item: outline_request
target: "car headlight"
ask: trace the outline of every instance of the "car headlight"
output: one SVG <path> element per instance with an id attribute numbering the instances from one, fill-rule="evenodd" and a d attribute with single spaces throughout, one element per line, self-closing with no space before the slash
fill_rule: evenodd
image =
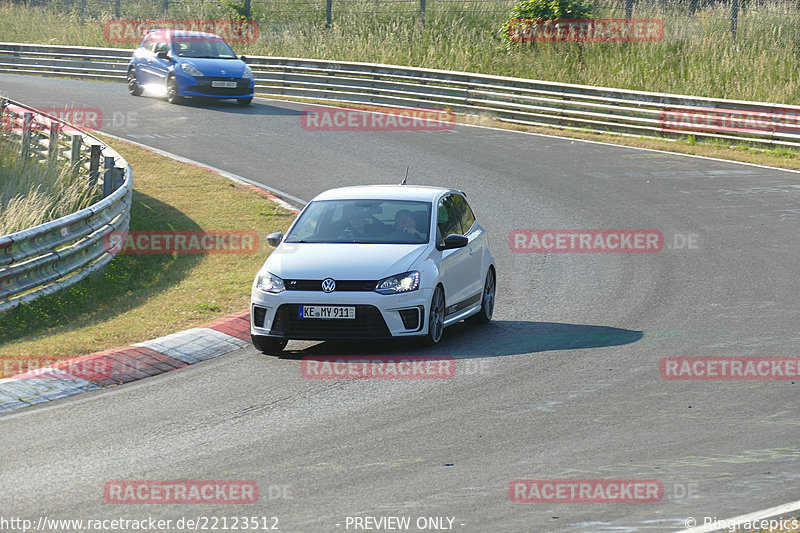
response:
<path id="1" fill-rule="evenodd" d="M 285 288 L 284 281 L 280 278 L 268 272 L 260 272 L 257 277 L 257 288 L 263 292 L 276 293 L 284 292 Z"/>
<path id="2" fill-rule="evenodd" d="M 253 73 L 250 67 L 246 65 L 243 73 L 242 76 L 243 79 L 252 79 L 253 77 Z"/>
<path id="3" fill-rule="evenodd" d="M 186 62 L 181 64 L 181 69 L 186 73 L 192 76 L 198 77 L 202 77 L 204 75 L 194 64 Z"/>
<path id="4" fill-rule="evenodd" d="M 389 277 L 379 281 L 376 286 L 375 291 L 381 294 L 393 294 L 413 291 L 419 288 L 420 273 L 417 271 L 413 271 Z"/>

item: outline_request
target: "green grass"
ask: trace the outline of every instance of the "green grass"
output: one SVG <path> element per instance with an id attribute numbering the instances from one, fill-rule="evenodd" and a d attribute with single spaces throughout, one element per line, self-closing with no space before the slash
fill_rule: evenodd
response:
<path id="1" fill-rule="evenodd" d="M 44 223 L 72 213 L 90 205 L 100 199 L 100 188 L 89 181 L 88 176 L 82 174 L 74 175 L 64 162 L 47 162 L 21 157 L 19 143 L 0 138 L 0 235 L 5 235 Z"/>
<path id="2" fill-rule="evenodd" d="M 634 18 L 663 18 L 666 38 L 656 43 L 535 43 L 508 51 L 497 33 L 512 3 L 500 0 L 456 1 L 429 0 L 425 26 L 418 21 L 418 1 L 335 0 L 332 27 L 324 26 L 324 1 L 310 3 L 291 0 L 270 0 L 254 3 L 254 16 L 262 28 L 259 41 L 234 45 L 238 53 L 375 62 L 467 71 L 573 83 L 724 98 L 793 103 L 800 101 L 800 25 L 793 24 L 800 16 L 800 10 L 792 4 L 773 1 L 740 12 L 737 39 L 731 37 L 728 6 L 708 7 L 689 17 L 685 5 L 644 2 L 636 3 Z M 0 33 L 6 41 L 130 47 L 135 46 L 104 42 L 103 22 L 115 17 L 107 1 L 103 10 L 89 0 L 83 25 L 75 3 L 61 2 L 62 10 L 5 5 L 0 8 Z M 198 0 L 190 4 L 177 4 L 165 15 L 158 11 L 159 2 L 122 0 L 120 17 L 187 18 L 232 18 L 236 12 L 223 3 Z M 601 5 L 597 16 L 621 17 L 621 1 Z"/>
<path id="3" fill-rule="evenodd" d="M 124 143 L 108 141 L 134 168 L 134 189 L 131 230 L 236 230 L 255 231 L 259 237 L 258 252 L 245 254 L 120 254 L 102 271 L 62 291 L 0 314 L 0 359 L 25 356 L 67 357 L 130 344 L 206 323 L 222 315 L 247 309 L 253 277 L 270 252 L 265 236 L 274 231 L 284 231 L 295 215 L 254 192 L 202 168 L 178 162 Z"/>

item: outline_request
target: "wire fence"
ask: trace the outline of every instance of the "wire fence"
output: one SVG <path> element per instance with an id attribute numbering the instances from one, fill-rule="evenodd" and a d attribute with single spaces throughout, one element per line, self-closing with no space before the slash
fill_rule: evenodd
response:
<path id="1" fill-rule="evenodd" d="M 477 27 L 496 31 L 509 16 L 514 0 L 0 0 L 0 4 L 13 4 L 44 9 L 74 16 L 86 24 L 113 19 L 252 19 L 259 23 L 263 32 L 284 31 L 300 23 L 318 24 L 351 23 L 369 24 L 403 21 L 418 23 L 433 19 L 439 24 L 456 24 Z M 593 6 L 596 17 L 615 18 L 655 18 L 663 21 L 666 38 L 682 39 L 720 33 L 767 33 L 770 38 L 793 43 L 800 42 L 800 0 L 585 0 Z"/>
<path id="2" fill-rule="evenodd" d="M 470 21 L 483 19 L 500 20 L 508 14 L 514 0 L 154 0 L 11 0 L 10 3 L 51 9 L 60 12 L 77 14 L 85 20 L 113 17 L 156 18 L 171 17 L 212 18 L 250 18 L 261 21 L 310 21 L 331 23 L 337 20 L 355 17 L 366 17 L 390 20 L 409 18 L 418 19 L 429 13 L 441 14 L 446 13 L 467 17 Z"/>

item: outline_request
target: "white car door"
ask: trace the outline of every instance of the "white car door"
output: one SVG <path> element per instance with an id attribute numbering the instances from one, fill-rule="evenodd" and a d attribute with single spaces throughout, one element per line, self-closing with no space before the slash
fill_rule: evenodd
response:
<path id="1" fill-rule="evenodd" d="M 445 291 L 446 316 L 451 315 L 458 311 L 462 302 L 469 297 L 469 288 L 472 283 L 470 250 L 469 246 L 441 251 L 441 259 L 439 263 L 439 269 L 441 273 L 441 278 Z M 442 245 L 445 237 L 450 234 L 456 234 L 463 235 L 460 210 L 452 194 L 448 194 L 439 201 L 437 208 L 437 245 Z"/>
<path id="2" fill-rule="evenodd" d="M 487 238 L 484 230 L 476 221 L 474 215 L 465 198 L 460 195 L 453 195 L 454 202 L 459 209 L 462 227 L 469 241 L 467 246 L 468 256 L 465 260 L 469 263 L 464 273 L 468 278 L 465 297 L 471 300 L 464 302 L 467 308 L 477 303 L 474 297 L 483 290 L 484 281 L 483 268 L 483 260 L 487 252 Z"/>

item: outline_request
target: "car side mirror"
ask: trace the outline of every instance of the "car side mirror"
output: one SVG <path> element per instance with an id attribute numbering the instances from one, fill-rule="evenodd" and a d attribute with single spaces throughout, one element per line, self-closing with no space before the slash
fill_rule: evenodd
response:
<path id="1" fill-rule="evenodd" d="M 466 236 L 455 234 L 450 234 L 445 237 L 444 241 L 444 245 L 441 250 L 461 248 L 465 247 L 468 243 L 468 239 Z"/>
<path id="2" fill-rule="evenodd" d="M 168 60 L 170 59 L 169 54 L 165 51 L 160 51 L 157 53 L 157 57 L 164 60 Z"/>
<path id="3" fill-rule="evenodd" d="M 270 246 L 276 247 L 279 245 L 283 238 L 283 233 L 279 232 L 274 232 L 276 233 L 269 234 L 267 237 L 267 241 Z"/>
<path id="4" fill-rule="evenodd" d="M 243 62 L 246 62 L 247 59 L 245 55 L 241 55 L 240 58 Z"/>

